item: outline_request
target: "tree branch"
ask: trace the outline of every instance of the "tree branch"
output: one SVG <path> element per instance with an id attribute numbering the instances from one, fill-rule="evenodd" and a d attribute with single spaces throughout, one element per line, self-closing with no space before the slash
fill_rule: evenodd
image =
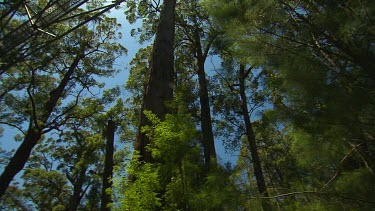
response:
<path id="1" fill-rule="evenodd" d="M 326 183 L 324 185 L 320 190 L 321 191 L 327 187 L 338 175 L 341 167 L 343 163 L 356 149 L 357 148 L 364 143 L 361 143 L 356 145 L 341 159 L 341 160 L 338 167 L 337 168 L 336 172 L 335 173 L 331 179 Z"/>

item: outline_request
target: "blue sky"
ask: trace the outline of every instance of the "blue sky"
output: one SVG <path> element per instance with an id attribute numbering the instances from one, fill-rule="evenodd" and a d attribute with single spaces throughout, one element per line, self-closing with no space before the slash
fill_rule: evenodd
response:
<path id="1" fill-rule="evenodd" d="M 120 58 L 116 61 L 116 65 L 121 65 L 122 70 L 117 76 L 112 79 L 108 79 L 107 85 L 111 86 L 111 84 L 123 86 L 126 82 L 129 75 L 129 71 L 130 67 L 129 64 L 132 59 L 139 48 L 147 46 L 150 43 L 146 43 L 141 46 L 135 37 L 130 36 L 130 30 L 138 27 L 142 24 L 138 23 L 131 25 L 126 21 L 125 15 L 122 8 L 117 10 L 113 10 L 107 15 L 111 17 L 116 17 L 118 22 L 123 26 L 120 30 L 122 34 L 122 38 L 120 41 L 121 44 L 128 49 L 128 54 Z M 235 164 L 237 160 L 238 153 L 236 152 L 233 153 L 227 152 L 226 153 L 221 140 L 216 140 L 215 143 L 216 150 L 219 157 L 219 162 L 225 163 L 229 161 Z M 209 57 L 206 62 L 205 66 L 207 74 L 211 75 L 214 68 L 220 68 L 220 61 L 218 57 Z M 123 97 L 129 96 L 125 93 Z"/>
<path id="2" fill-rule="evenodd" d="M 117 85 L 122 86 L 126 83 L 129 75 L 129 71 L 130 67 L 129 64 L 131 60 L 137 52 L 139 48 L 144 47 L 150 43 L 146 43 L 142 45 L 139 43 L 135 37 L 130 36 L 130 31 L 132 28 L 136 28 L 141 25 L 138 23 L 131 25 L 128 23 L 125 17 L 124 11 L 121 7 L 120 9 L 112 9 L 111 13 L 106 14 L 111 17 L 116 17 L 118 21 L 122 26 L 120 30 L 122 37 L 119 43 L 128 49 L 128 54 L 121 57 L 117 59 L 115 63 L 116 67 L 121 70 L 115 77 L 104 79 L 103 80 L 106 84 L 105 88 L 109 88 L 113 87 Z M 15 130 L 4 126 L 4 132 L 2 137 L 0 137 L 0 147 L 7 150 L 16 149 L 20 144 L 20 142 L 15 142 L 14 137 L 18 132 Z M 225 163 L 229 161 L 235 164 L 237 159 L 237 153 L 226 153 L 221 141 L 217 139 L 215 144 L 217 153 L 219 157 L 219 161 L 222 163 Z M 206 64 L 206 69 L 211 76 L 210 69 L 212 73 L 213 68 L 214 70 L 213 64 L 217 69 L 220 65 L 220 60 L 216 57 L 212 57 L 207 59 Z M 121 97 L 125 98 L 130 96 L 124 91 Z M 0 171 L 2 172 L 2 167 L 0 164 Z M 16 176 L 20 177 L 20 174 Z"/>

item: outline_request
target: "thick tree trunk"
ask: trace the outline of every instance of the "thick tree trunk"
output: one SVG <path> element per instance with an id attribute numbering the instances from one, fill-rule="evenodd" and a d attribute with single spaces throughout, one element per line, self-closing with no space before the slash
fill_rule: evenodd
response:
<path id="1" fill-rule="evenodd" d="M 151 62 L 150 63 L 150 73 L 143 100 L 142 109 L 141 107 L 140 123 L 138 127 L 137 135 L 134 148 L 140 153 L 140 159 L 147 162 L 152 162 L 152 158 L 150 152 L 146 151 L 145 147 L 149 144 L 149 140 L 145 134 L 140 131 L 142 127 L 150 124 L 149 122 L 143 113 L 146 110 L 150 111 L 155 114 L 161 119 L 164 119 L 165 115 L 169 112 L 168 106 L 165 104 L 173 99 L 174 69 L 173 70 L 174 62 L 174 45 L 175 17 L 175 10 L 176 0 L 164 0 L 163 7 L 160 16 L 160 20 L 156 31 L 156 35 L 153 46 Z"/>
<path id="2" fill-rule="evenodd" d="M 33 122 L 36 120 L 31 120 L 29 128 L 23 141 L 6 167 L 0 177 L 0 199 L 2 196 L 17 173 L 21 171 L 29 158 L 33 148 L 34 148 L 41 137 L 43 128 L 54 109 L 58 101 L 62 95 L 64 91 L 66 86 L 70 80 L 72 75 L 73 75 L 74 71 L 82 57 L 83 56 L 77 56 L 70 67 L 68 71 L 64 76 L 58 87 L 51 92 L 49 100 L 45 103 L 43 111 L 46 113 L 40 117 L 39 125 L 33 127 Z"/>
<path id="3" fill-rule="evenodd" d="M 113 158 L 114 152 L 114 143 L 115 129 L 115 125 L 114 121 L 110 120 L 109 119 L 108 124 L 106 130 L 106 147 L 105 162 L 103 176 L 103 182 L 101 198 L 101 206 L 100 210 L 103 211 L 110 211 L 110 209 L 107 205 L 112 202 L 111 197 L 112 196 L 105 191 L 112 186 L 112 182 L 113 170 L 114 162 Z"/>
<path id="4" fill-rule="evenodd" d="M 202 139 L 206 169 L 207 172 L 216 165 L 216 155 L 212 125 L 211 115 L 208 92 L 207 83 L 204 65 L 205 59 L 203 55 L 201 50 L 197 50 L 198 66 L 198 71 L 199 91 L 199 95 L 201 110 L 201 121 Z"/>
<path id="5" fill-rule="evenodd" d="M 257 148 L 255 136 L 250 118 L 249 112 L 248 111 L 245 84 L 245 80 L 246 76 L 245 71 L 245 66 L 240 64 L 239 77 L 239 83 L 241 103 L 241 108 L 245 124 L 247 138 L 251 155 L 254 172 L 257 184 L 258 190 L 262 197 L 269 197 L 265 181 Z M 262 206 L 264 210 L 270 210 L 271 208 L 268 200 L 262 200 Z"/>
<path id="6" fill-rule="evenodd" d="M 0 197 L 4 194 L 6 190 L 16 174 L 22 170 L 30 155 L 32 150 L 37 143 L 38 141 L 41 137 L 41 132 L 37 129 L 33 127 L 29 127 L 28 131 L 24 140 L 8 164 L 3 172 L 0 177 Z"/>

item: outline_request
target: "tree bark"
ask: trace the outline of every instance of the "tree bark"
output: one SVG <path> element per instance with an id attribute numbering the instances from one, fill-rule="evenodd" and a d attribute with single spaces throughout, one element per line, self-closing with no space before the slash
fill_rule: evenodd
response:
<path id="1" fill-rule="evenodd" d="M 115 125 L 114 121 L 110 120 L 109 119 L 108 124 L 106 130 L 106 142 L 107 140 L 106 147 L 105 162 L 103 176 L 103 182 L 101 198 L 101 206 L 100 210 L 103 211 L 110 211 L 110 209 L 107 205 L 112 202 L 110 194 L 107 194 L 106 190 L 112 186 L 112 182 L 113 170 L 114 162 L 113 158 L 114 152 L 114 143 L 115 129 Z"/>
<path id="2" fill-rule="evenodd" d="M 140 154 L 140 160 L 147 162 L 152 162 L 151 153 L 146 150 L 146 147 L 150 141 L 146 135 L 140 131 L 142 127 L 150 124 L 143 112 L 146 110 L 150 111 L 156 115 L 161 119 L 164 119 L 165 115 L 169 112 L 168 106 L 165 104 L 173 99 L 174 71 L 174 45 L 175 17 L 175 10 L 176 0 L 164 0 L 163 7 L 160 16 L 160 18 L 156 32 L 156 36 L 154 41 L 150 65 L 150 73 L 144 96 L 141 110 L 140 121 L 134 147 Z"/>
<path id="3" fill-rule="evenodd" d="M 241 108 L 245 124 L 246 133 L 250 151 L 251 155 L 254 172 L 257 184 L 258 190 L 262 197 L 269 197 L 265 181 L 257 148 L 255 136 L 250 118 L 249 112 L 248 111 L 246 94 L 245 81 L 246 76 L 245 71 L 245 66 L 240 64 L 239 77 L 239 84 L 241 103 Z M 269 204 L 268 200 L 262 200 L 262 206 L 264 210 L 271 210 L 270 204 Z"/>
<path id="4" fill-rule="evenodd" d="M 45 112 L 40 119 L 39 125 L 33 125 L 33 122 L 37 122 L 37 120 L 33 119 L 30 120 L 30 125 L 23 141 L 6 167 L 0 177 L 0 198 L 2 197 L 11 182 L 17 173 L 21 171 L 29 158 L 32 150 L 40 139 L 43 133 L 44 125 L 46 124 L 58 101 L 62 95 L 68 82 L 70 81 L 76 67 L 83 56 L 79 54 L 75 59 L 66 74 L 65 74 L 58 87 L 51 92 L 49 100 L 45 103 L 43 111 Z"/>

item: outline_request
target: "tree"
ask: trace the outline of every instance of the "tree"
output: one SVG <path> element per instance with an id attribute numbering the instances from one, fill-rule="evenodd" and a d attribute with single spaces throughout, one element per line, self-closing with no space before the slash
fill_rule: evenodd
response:
<path id="1" fill-rule="evenodd" d="M 10 1 L 2 2 L 0 6 L 1 15 L 0 19 L 1 25 L 0 39 L 1 43 L 0 49 L 1 55 L 1 68 L 0 75 L 22 62 L 29 59 L 43 49 L 49 47 L 56 41 L 61 39 L 75 30 L 98 18 L 111 9 L 120 5 L 124 0 L 114 1 L 110 4 L 106 4 L 102 1 L 97 1 L 78 0 L 74 1 L 66 1 L 62 2 L 50 1 L 36 1 L 26 2 Z M 63 22 L 70 22 L 75 20 L 75 24 L 68 27 L 59 28 L 59 25 Z M 86 3 L 87 10 L 83 9 L 82 5 Z M 59 30 L 55 30 L 56 26 Z"/>
<path id="2" fill-rule="evenodd" d="M 155 114 L 160 118 L 163 119 L 166 114 L 169 113 L 166 103 L 173 99 L 174 71 L 173 65 L 174 65 L 174 50 L 173 46 L 174 42 L 175 15 L 174 17 L 176 1 L 174 0 L 167 0 L 163 2 L 163 8 L 161 12 L 159 21 L 155 36 L 150 63 L 150 70 L 141 109 L 140 120 L 134 149 L 140 152 L 141 159 L 147 162 L 152 162 L 151 154 L 147 152 L 146 147 L 149 143 L 147 136 L 141 131 L 143 126 L 145 126 L 149 124 L 144 112 L 145 110 L 150 111 Z"/>
<path id="3" fill-rule="evenodd" d="M 23 66 L 18 70 L 7 72 L 5 77 L 2 77 L 2 83 L 7 84 L 11 82 L 13 89 L 4 91 L 4 98 L 1 115 L 3 120 L 1 123 L 19 129 L 23 136 L 23 141 L 6 167 L 1 176 L 0 189 L 0 196 L 3 195 L 9 184 L 16 174 L 22 170 L 30 155 L 33 149 L 44 134 L 57 129 L 69 119 L 74 117 L 66 115 L 78 105 L 85 90 L 89 91 L 96 86 L 100 86 L 94 78 L 94 76 L 109 76 L 117 71 L 111 68 L 115 58 L 125 52 L 125 48 L 120 45 L 113 45 L 113 41 L 117 38 L 115 32 L 117 25 L 114 19 L 104 17 L 91 25 L 95 31 L 89 29 L 90 25 L 74 32 L 70 36 L 65 38 L 63 43 L 56 43 L 56 48 L 51 48 L 49 52 L 41 52 L 32 60 L 24 62 Z M 20 127 L 23 123 L 27 123 L 28 127 L 25 131 Z M 60 102 L 66 99 L 71 99 L 71 101 Z"/>
<path id="4" fill-rule="evenodd" d="M 29 205 L 25 203 L 25 199 L 22 195 L 22 191 L 18 188 L 14 186 L 10 186 L 8 189 L 0 202 L 0 208 L 4 210 L 11 210 L 18 209 L 23 211 L 27 211 L 31 210 L 30 206 L 27 206 Z"/>
<path id="5" fill-rule="evenodd" d="M 48 209 L 61 207 L 65 207 L 64 205 L 68 204 L 69 192 L 67 188 L 67 181 L 64 175 L 54 170 L 50 171 L 46 171 L 42 169 L 27 169 L 23 175 L 24 183 L 25 188 L 32 191 L 25 192 L 25 196 L 33 201 L 36 205 L 37 209 Z"/>
<path id="6" fill-rule="evenodd" d="M 108 191 L 112 187 L 112 182 L 114 161 L 113 155 L 114 157 L 114 148 L 115 130 L 116 126 L 114 121 L 109 119 L 105 131 L 106 141 L 105 160 L 104 164 L 103 179 L 102 193 L 101 200 L 101 210 L 109 210 L 108 205 L 111 201 L 111 197 Z"/>
<path id="7" fill-rule="evenodd" d="M 313 187 L 321 191 L 319 197 L 310 197 L 309 200 L 316 202 L 315 206 L 328 207 L 370 207 L 372 202 L 361 204 L 361 200 L 367 201 L 373 190 L 362 190 L 358 192 L 344 191 L 341 181 L 356 182 L 368 186 L 370 181 L 368 175 L 373 175 L 373 155 L 372 132 L 369 132 L 373 126 L 369 121 L 373 115 L 373 109 L 369 109 L 369 105 L 373 103 L 373 74 L 368 71 L 374 67 L 370 63 L 374 57 L 374 51 L 370 44 L 374 39 L 374 35 L 371 31 L 371 15 L 375 4 L 368 2 L 346 2 L 340 1 L 326 2 L 266 1 L 248 1 L 232 2 L 224 1 L 208 1 L 212 13 L 225 31 L 232 42 L 231 48 L 235 53 L 236 58 L 264 69 L 268 72 L 267 89 L 272 90 L 271 99 L 280 119 L 286 123 L 290 123 L 294 126 L 289 133 L 293 136 L 292 147 L 293 156 L 297 157 L 299 168 L 310 167 L 308 171 L 312 174 L 303 190 Z M 322 190 L 329 190 L 335 193 L 333 197 L 338 202 L 333 205 L 326 204 L 327 199 Z M 357 199 L 355 205 L 348 203 L 339 195 L 351 192 Z"/>
<path id="8" fill-rule="evenodd" d="M 96 99 L 91 97 L 83 100 L 81 104 L 73 109 L 70 114 L 74 113 L 75 118 L 68 120 L 64 126 L 60 128 L 60 132 L 41 144 L 37 145 L 28 162 L 26 170 L 22 177 L 31 181 L 49 180 L 43 183 L 26 186 L 22 189 L 23 195 L 37 205 L 39 209 L 52 209 L 56 207 L 67 210 L 88 209 L 99 209 L 99 206 L 92 202 L 97 198 L 97 202 L 101 203 L 101 195 L 97 189 L 105 190 L 109 188 L 102 189 L 102 182 L 109 182 L 107 175 L 111 175 L 113 171 L 107 171 L 114 165 L 108 165 L 105 161 L 105 157 L 113 158 L 113 153 L 105 153 L 105 133 L 104 128 L 105 120 L 110 116 L 117 121 L 116 108 L 120 107 L 117 101 L 114 107 L 104 112 L 105 107 L 113 102 L 118 97 L 120 89 L 114 88 L 115 89 L 105 90 L 101 96 Z M 66 200 L 60 200 L 58 204 L 49 203 L 38 190 L 49 190 L 48 195 L 51 200 L 62 197 Z M 58 175 L 66 183 L 56 183 L 52 177 Z M 109 201 L 105 201 L 104 209 Z M 41 203 L 44 207 L 40 207 Z M 61 193 L 62 189 L 64 196 Z"/>
<path id="9" fill-rule="evenodd" d="M 206 167 L 207 172 L 216 165 L 216 154 L 214 138 L 212 127 L 211 111 L 210 106 L 205 68 L 205 63 L 213 43 L 219 33 L 214 30 L 210 25 L 209 19 L 203 7 L 200 6 L 198 1 L 192 0 L 194 1 L 186 1 L 180 4 L 178 8 L 181 12 L 177 20 L 179 28 L 182 32 L 183 36 L 179 39 L 185 44 L 181 47 L 187 48 L 187 52 L 195 57 L 196 61 L 194 68 L 198 76 L 199 87 L 200 113 L 202 136 L 202 142 Z"/>
<path id="10" fill-rule="evenodd" d="M 237 197 L 236 192 L 230 184 L 228 173 L 219 166 L 205 175 L 206 182 L 201 180 L 200 149 L 198 135 L 199 135 L 194 122 L 188 113 L 183 113 L 181 109 L 175 114 L 167 114 L 164 121 L 162 121 L 150 112 L 146 112 L 146 115 L 149 119 L 152 125 L 144 127 L 144 131 L 152 141 L 148 148 L 154 158 L 160 162 L 156 163 L 144 163 L 133 159 L 131 165 L 128 170 L 130 174 L 135 174 L 137 179 L 129 183 L 125 190 L 125 195 L 122 206 L 120 210 L 132 208 L 136 210 L 153 209 L 169 210 L 184 209 L 182 210 L 195 209 L 219 209 L 237 206 L 236 201 Z"/>
<path id="11" fill-rule="evenodd" d="M 239 93 L 241 101 L 241 108 L 246 130 L 246 134 L 249 145 L 249 148 L 251 152 L 252 161 L 254 170 L 254 174 L 256 179 L 259 193 L 264 197 L 269 197 L 268 193 L 260 160 L 256 142 L 255 133 L 249 115 L 249 111 L 247 107 L 248 103 L 247 102 L 246 91 L 245 85 L 246 87 L 245 81 L 246 77 L 253 68 L 254 67 L 250 67 L 245 73 L 245 66 L 240 64 L 239 71 Z M 263 200 L 263 210 L 270 210 L 271 208 L 267 201 Z"/>

